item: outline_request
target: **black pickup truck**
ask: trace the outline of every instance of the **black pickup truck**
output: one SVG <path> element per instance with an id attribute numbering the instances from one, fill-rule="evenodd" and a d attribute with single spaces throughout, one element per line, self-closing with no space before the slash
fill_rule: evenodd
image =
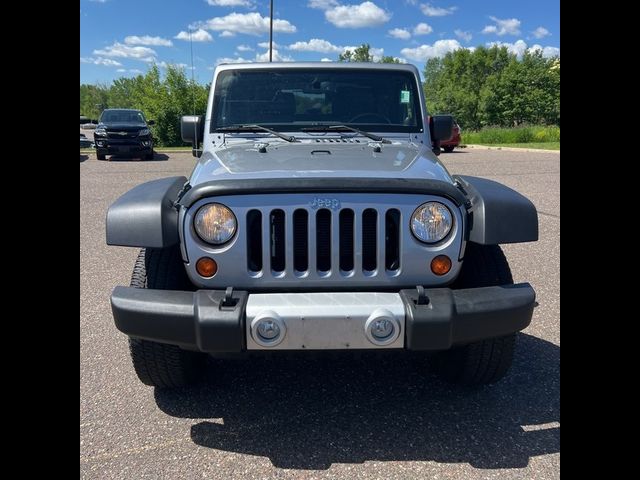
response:
<path id="1" fill-rule="evenodd" d="M 124 109 L 106 109 L 102 113 L 94 133 L 94 140 L 98 160 L 105 160 L 107 155 L 124 155 L 139 156 L 143 159 L 150 160 L 154 159 L 153 140 L 149 126 L 155 124 L 153 120 L 147 121 L 143 114 L 140 110 Z"/>

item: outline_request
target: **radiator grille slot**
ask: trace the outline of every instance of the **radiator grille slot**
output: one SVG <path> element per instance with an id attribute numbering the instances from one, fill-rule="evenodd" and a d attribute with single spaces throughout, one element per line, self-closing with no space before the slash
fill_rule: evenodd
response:
<path id="1" fill-rule="evenodd" d="M 347 272 L 354 270 L 354 212 L 350 209 L 344 209 L 340 211 L 339 218 L 339 236 L 340 270 Z"/>
<path id="2" fill-rule="evenodd" d="M 261 271 L 263 267 L 262 262 L 262 229 L 261 225 L 262 221 L 262 213 L 258 210 L 251 210 L 247 212 L 247 225 L 246 229 L 247 233 L 247 269 L 252 272 L 257 272 Z"/>
<path id="3" fill-rule="evenodd" d="M 397 271 L 400 267 L 400 211 L 396 209 L 391 209 L 386 212 L 385 219 L 385 269 L 391 271 Z"/>
<path id="4" fill-rule="evenodd" d="M 331 211 L 327 209 L 319 209 L 316 215 L 316 246 L 317 256 L 316 260 L 317 264 L 317 268 L 319 272 L 327 272 L 331 270 Z"/>
<path id="5" fill-rule="evenodd" d="M 303 209 L 296 209 L 293 215 L 293 229 L 294 269 L 299 272 L 303 272 L 307 271 L 309 267 L 308 262 L 308 212 Z"/>
<path id="6" fill-rule="evenodd" d="M 362 220 L 362 267 L 364 271 L 374 271 L 377 266 L 377 261 L 376 257 L 377 253 L 377 219 L 378 215 L 376 210 L 370 208 L 364 210 Z"/>
<path id="7" fill-rule="evenodd" d="M 272 211 L 270 215 L 271 265 L 271 269 L 275 272 L 281 272 L 285 270 L 285 248 L 286 244 L 285 239 L 285 211 L 278 209 Z"/>

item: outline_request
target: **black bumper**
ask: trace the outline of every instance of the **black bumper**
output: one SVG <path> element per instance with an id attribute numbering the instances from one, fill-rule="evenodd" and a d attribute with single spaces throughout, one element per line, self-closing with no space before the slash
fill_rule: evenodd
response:
<path id="1" fill-rule="evenodd" d="M 201 290 L 194 292 L 140 289 L 118 286 L 112 293 L 111 302 L 115 323 L 119 330 L 130 336 L 207 352 L 242 352 L 245 348 L 244 330 L 245 308 L 249 293 L 244 291 L 234 291 L 231 303 L 224 301 L 225 291 Z M 425 289 L 427 303 L 419 303 L 417 290 L 403 290 L 399 292 L 405 308 L 405 348 L 412 350 L 444 350 L 456 345 L 509 334 L 522 330 L 529 325 L 535 304 L 535 292 L 528 283 L 512 285 L 455 290 L 445 288 Z"/>

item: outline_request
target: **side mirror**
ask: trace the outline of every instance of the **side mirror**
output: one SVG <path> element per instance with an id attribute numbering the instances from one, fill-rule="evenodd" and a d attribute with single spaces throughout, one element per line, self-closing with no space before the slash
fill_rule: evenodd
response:
<path id="1" fill-rule="evenodd" d="M 440 142 L 445 141 L 451 138 L 453 134 L 453 116 L 449 115 L 435 115 L 430 117 L 429 124 L 430 131 L 433 144 L 433 150 L 436 155 L 440 155 Z"/>
<path id="2" fill-rule="evenodd" d="M 203 139 L 204 135 L 204 115 L 188 115 L 181 117 L 181 123 L 180 127 L 181 131 L 181 136 L 183 141 L 192 144 L 192 154 L 197 157 L 201 157 L 202 151 L 198 149 L 200 143 Z"/>
<path id="3" fill-rule="evenodd" d="M 151 126 L 155 125 L 155 121 L 153 120 L 149 120 L 148 122 L 147 120 L 147 125 Z"/>
<path id="4" fill-rule="evenodd" d="M 433 140 L 444 141 L 449 140 L 453 133 L 453 116 L 449 115 L 435 115 L 431 117 L 431 124 L 430 126 Z"/>

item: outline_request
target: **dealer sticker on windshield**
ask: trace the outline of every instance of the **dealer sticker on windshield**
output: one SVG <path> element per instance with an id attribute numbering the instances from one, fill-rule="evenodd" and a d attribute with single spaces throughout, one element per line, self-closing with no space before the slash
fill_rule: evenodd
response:
<path id="1" fill-rule="evenodd" d="M 400 99 L 400 103 L 409 103 L 410 101 L 410 91 L 406 90 L 402 90 L 401 92 Z"/>

